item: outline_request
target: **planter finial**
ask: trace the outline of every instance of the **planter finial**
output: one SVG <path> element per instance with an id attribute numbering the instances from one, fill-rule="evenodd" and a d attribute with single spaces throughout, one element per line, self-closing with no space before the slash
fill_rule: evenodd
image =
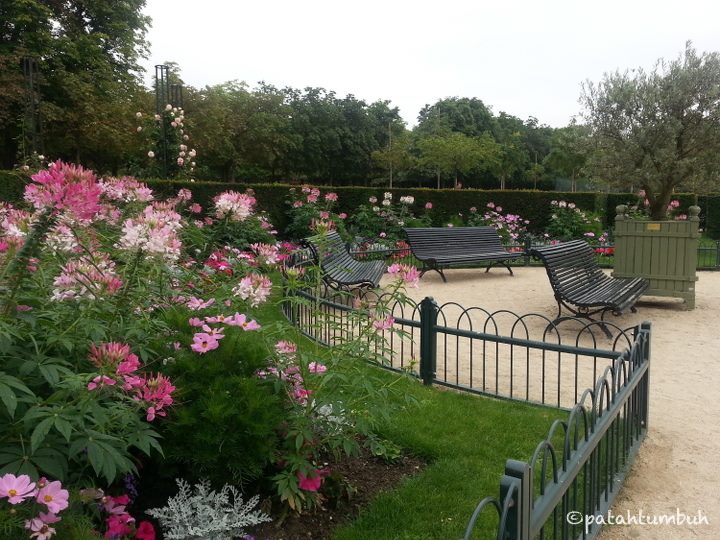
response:
<path id="1" fill-rule="evenodd" d="M 689 219 L 688 217 L 689 221 L 699 221 L 699 214 L 701 210 L 699 206 L 695 205 L 688 207 Z"/>
<path id="2" fill-rule="evenodd" d="M 627 205 L 618 205 L 615 210 L 616 212 L 615 221 L 623 221 L 627 219 L 627 213 L 628 209 Z"/>

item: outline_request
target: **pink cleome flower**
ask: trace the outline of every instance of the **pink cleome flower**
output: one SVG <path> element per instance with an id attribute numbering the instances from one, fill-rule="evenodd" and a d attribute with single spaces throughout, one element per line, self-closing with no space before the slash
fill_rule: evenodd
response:
<path id="1" fill-rule="evenodd" d="M 275 350 L 280 354 L 292 354 L 297 352 L 297 345 L 288 341 L 282 340 L 275 343 Z"/>
<path id="2" fill-rule="evenodd" d="M 49 209 L 64 211 L 71 217 L 81 221 L 90 221 L 100 210 L 100 196 L 102 191 L 93 172 L 82 167 L 70 164 L 66 164 L 59 160 L 48 166 L 47 170 L 41 171 L 31 177 L 34 183 L 26 186 L 24 196 L 25 200 L 29 202 L 38 210 Z"/>
<path id="3" fill-rule="evenodd" d="M 214 198 L 215 210 L 215 214 L 217 218 L 222 219 L 227 218 L 231 221 L 240 222 L 244 221 L 254 213 L 254 207 L 256 203 L 256 198 L 247 193 L 243 194 L 231 190 L 222 193 Z"/>
<path id="4" fill-rule="evenodd" d="M 240 280 L 239 284 L 232 289 L 233 294 L 245 300 L 249 300 L 251 306 L 255 307 L 267 300 L 271 293 L 272 283 L 269 278 L 255 273 L 251 273 Z"/>

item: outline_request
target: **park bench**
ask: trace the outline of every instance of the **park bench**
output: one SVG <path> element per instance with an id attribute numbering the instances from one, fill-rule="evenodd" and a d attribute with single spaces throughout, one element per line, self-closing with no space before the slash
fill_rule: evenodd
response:
<path id="1" fill-rule="evenodd" d="M 507 251 L 502 244 L 496 228 L 490 227 L 449 227 L 447 228 L 407 228 L 403 229 L 408 239 L 408 243 L 416 259 L 422 262 L 421 277 L 429 270 L 436 270 L 445 282 L 447 281 L 443 269 L 451 265 L 481 263 L 488 263 L 486 273 L 493 265 L 502 264 L 513 274 L 509 262 L 520 257 L 523 253 L 512 253 Z"/>
<path id="2" fill-rule="evenodd" d="M 327 233 L 306 238 L 302 244 L 310 249 L 321 270 L 323 279 L 330 287 L 337 289 L 352 287 L 377 287 L 382 276 L 387 268 L 384 260 L 374 261 L 359 261 L 351 256 L 344 241 L 336 231 L 331 231 Z"/>
<path id="3" fill-rule="evenodd" d="M 563 306 L 572 312 L 574 316 L 594 320 L 592 316 L 601 313 L 600 326 L 608 337 L 612 337 L 604 321 L 605 314 L 609 311 L 618 316 L 628 309 L 636 313 L 634 305 L 649 286 L 648 280 L 641 278 L 614 278 L 601 271 L 595 259 L 594 251 L 584 240 L 575 240 L 551 245 L 532 248 L 528 254 L 542 261 L 545 267 L 558 304 L 558 317 L 556 321 L 560 319 Z"/>

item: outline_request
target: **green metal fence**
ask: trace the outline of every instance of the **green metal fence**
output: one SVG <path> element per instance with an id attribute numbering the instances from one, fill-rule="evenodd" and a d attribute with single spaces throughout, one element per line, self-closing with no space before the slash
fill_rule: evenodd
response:
<path id="1" fill-rule="evenodd" d="M 426 384 L 440 385 L 472 393 L 557 407 L 568 411 L 567 421 L 556 421 L 529 462 L 507 461 L 498 496 L 483 499 L 469 520 L 464 539 L 472 538 L 477 519 L 496 519 L 497 538 L 528 540 L 532 538 L 595 538 L 601 526 L 568 520 L 568 516 L 595 516 L 604 514 L 612 503 L 647 429 L 650 323 L 623 330 L 606 322 L 616 337 L 607 341 L 597 323 L 566 317 L 554 322 L 538 314 L 518 315 L 506 310 L 491 312 L 478 307 L 466 308 L 454 302 L 439 305 L 429 296 L 418 303 L 394 301 L 389 307 L 394 320 L 394 328 L 377 332 L 374 353 L 384 358 L 383 368 L 413 373 Z M 382 293 L 334 290 L 325 287 L 296 290 L 285 296 L 284 311 L 289 320 L 307 336 L 329 346 L 356 337 L 359 317 L 370 316 L 356 307 L 386 300 Z"/>

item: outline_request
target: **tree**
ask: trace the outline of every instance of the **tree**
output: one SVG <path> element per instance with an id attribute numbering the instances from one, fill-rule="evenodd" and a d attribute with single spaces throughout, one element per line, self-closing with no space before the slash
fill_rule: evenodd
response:
<path id="1" fill-rule="evenodd" d="M 578 176 L 583 172 L 588 156 L 589 130 L 587 126 L 573 124 L 568 127 L 557 129 L 552 139 L 552 148 L 542 163 L 546 168 L 565 178 L 569 178 L 571 182 L 571 191 L 575 193 Z"/>
<path id="2" fill-rule="evenodd" d="M 443 135 L 450 131 L 459 132 L 470 137 L 476 137 L 493 130 L 493 118 L 491 110 L 478 98 L 463 98 L 453 97 L 440 100 L 432 105 L 427 105 L 419 112 L 417 131 L 424 136 L 437 135 Z"/>
<path id="3" fill-rule="evenodd" d="M 393 137 L 389 138 L 387 147 L 382 149 L 373 151 L 371 155 L 373 161 L 389 173 L 389 187 L 392 188 L 394 175 L 406 171 L 413 167 L 416 161 L 411 152 L 412 140 L 409 133 L 401 125 L 402 131 L 392 128 L 392 124 L 390 124 L 389 133 Z"/>
<path id="4" fill-rule="evenodd" d="M 441 186 L 441 174 L 449 174 L 454 176 L 454 186 L 458 188 L 458 175 L 467 173 L 474 169 L 487 168 L 493 165 L 498 157 L 498 149 L 497 144 L 489 134 L 474 138 L 466 136 L 460 133 L 453 133 L 443 136 L 431 136 L 419 140 L 417 144 L 421 154 L 420 163 L 436 173 L 438 190 Z"/>
<path id="5" fill-rule="evenodd" d="M 141 90 L 138 61 L 146 52 L 145 33 L 149 19 L 141 13 L 146 0 L 124 0 L 120 3 L 97 0 L 40 1 L 36 0 L 4 0 L 0 9 L 0 30 L 3 40 L 8 40 L 2 50 L 18 57 L 27 56 L 35 58 L 39 66 L 40 96 L 48 152 L 51 156 L 83 161 L 92 166 L 103 170 L 117 168 L 133 128 L 133 98 Z M 15 80 L 23 75 L 20 62 L 2 62 L 0 80 Z M 18 116 L 22 111 L 15 111 L 13 115 Z"/>
<path id="6" fill-rule="evenodd" d="M 626 188 L 631 185 L 642 186 L 650 203 L 650 212 L 653 219 L 663 219 L 674 189 L 697 178 L 716 178 L 715 172 L 720 168 L 720 154 L 717 150 L 720 144 L 720 54 L 713 52 L 699 55 L 688 41 L 684 53 L 678 59 L 668 62 L 660 59 L 651 73 L 647 73 L 641 69 L 630 72 L 607 74 L 597 86 L 589 81 L 584 85 L 581 101 L 586 109 L 583 116 L 591 128 L 594 151 L 589 165 L 596 174 L 613 185 Z"/>

